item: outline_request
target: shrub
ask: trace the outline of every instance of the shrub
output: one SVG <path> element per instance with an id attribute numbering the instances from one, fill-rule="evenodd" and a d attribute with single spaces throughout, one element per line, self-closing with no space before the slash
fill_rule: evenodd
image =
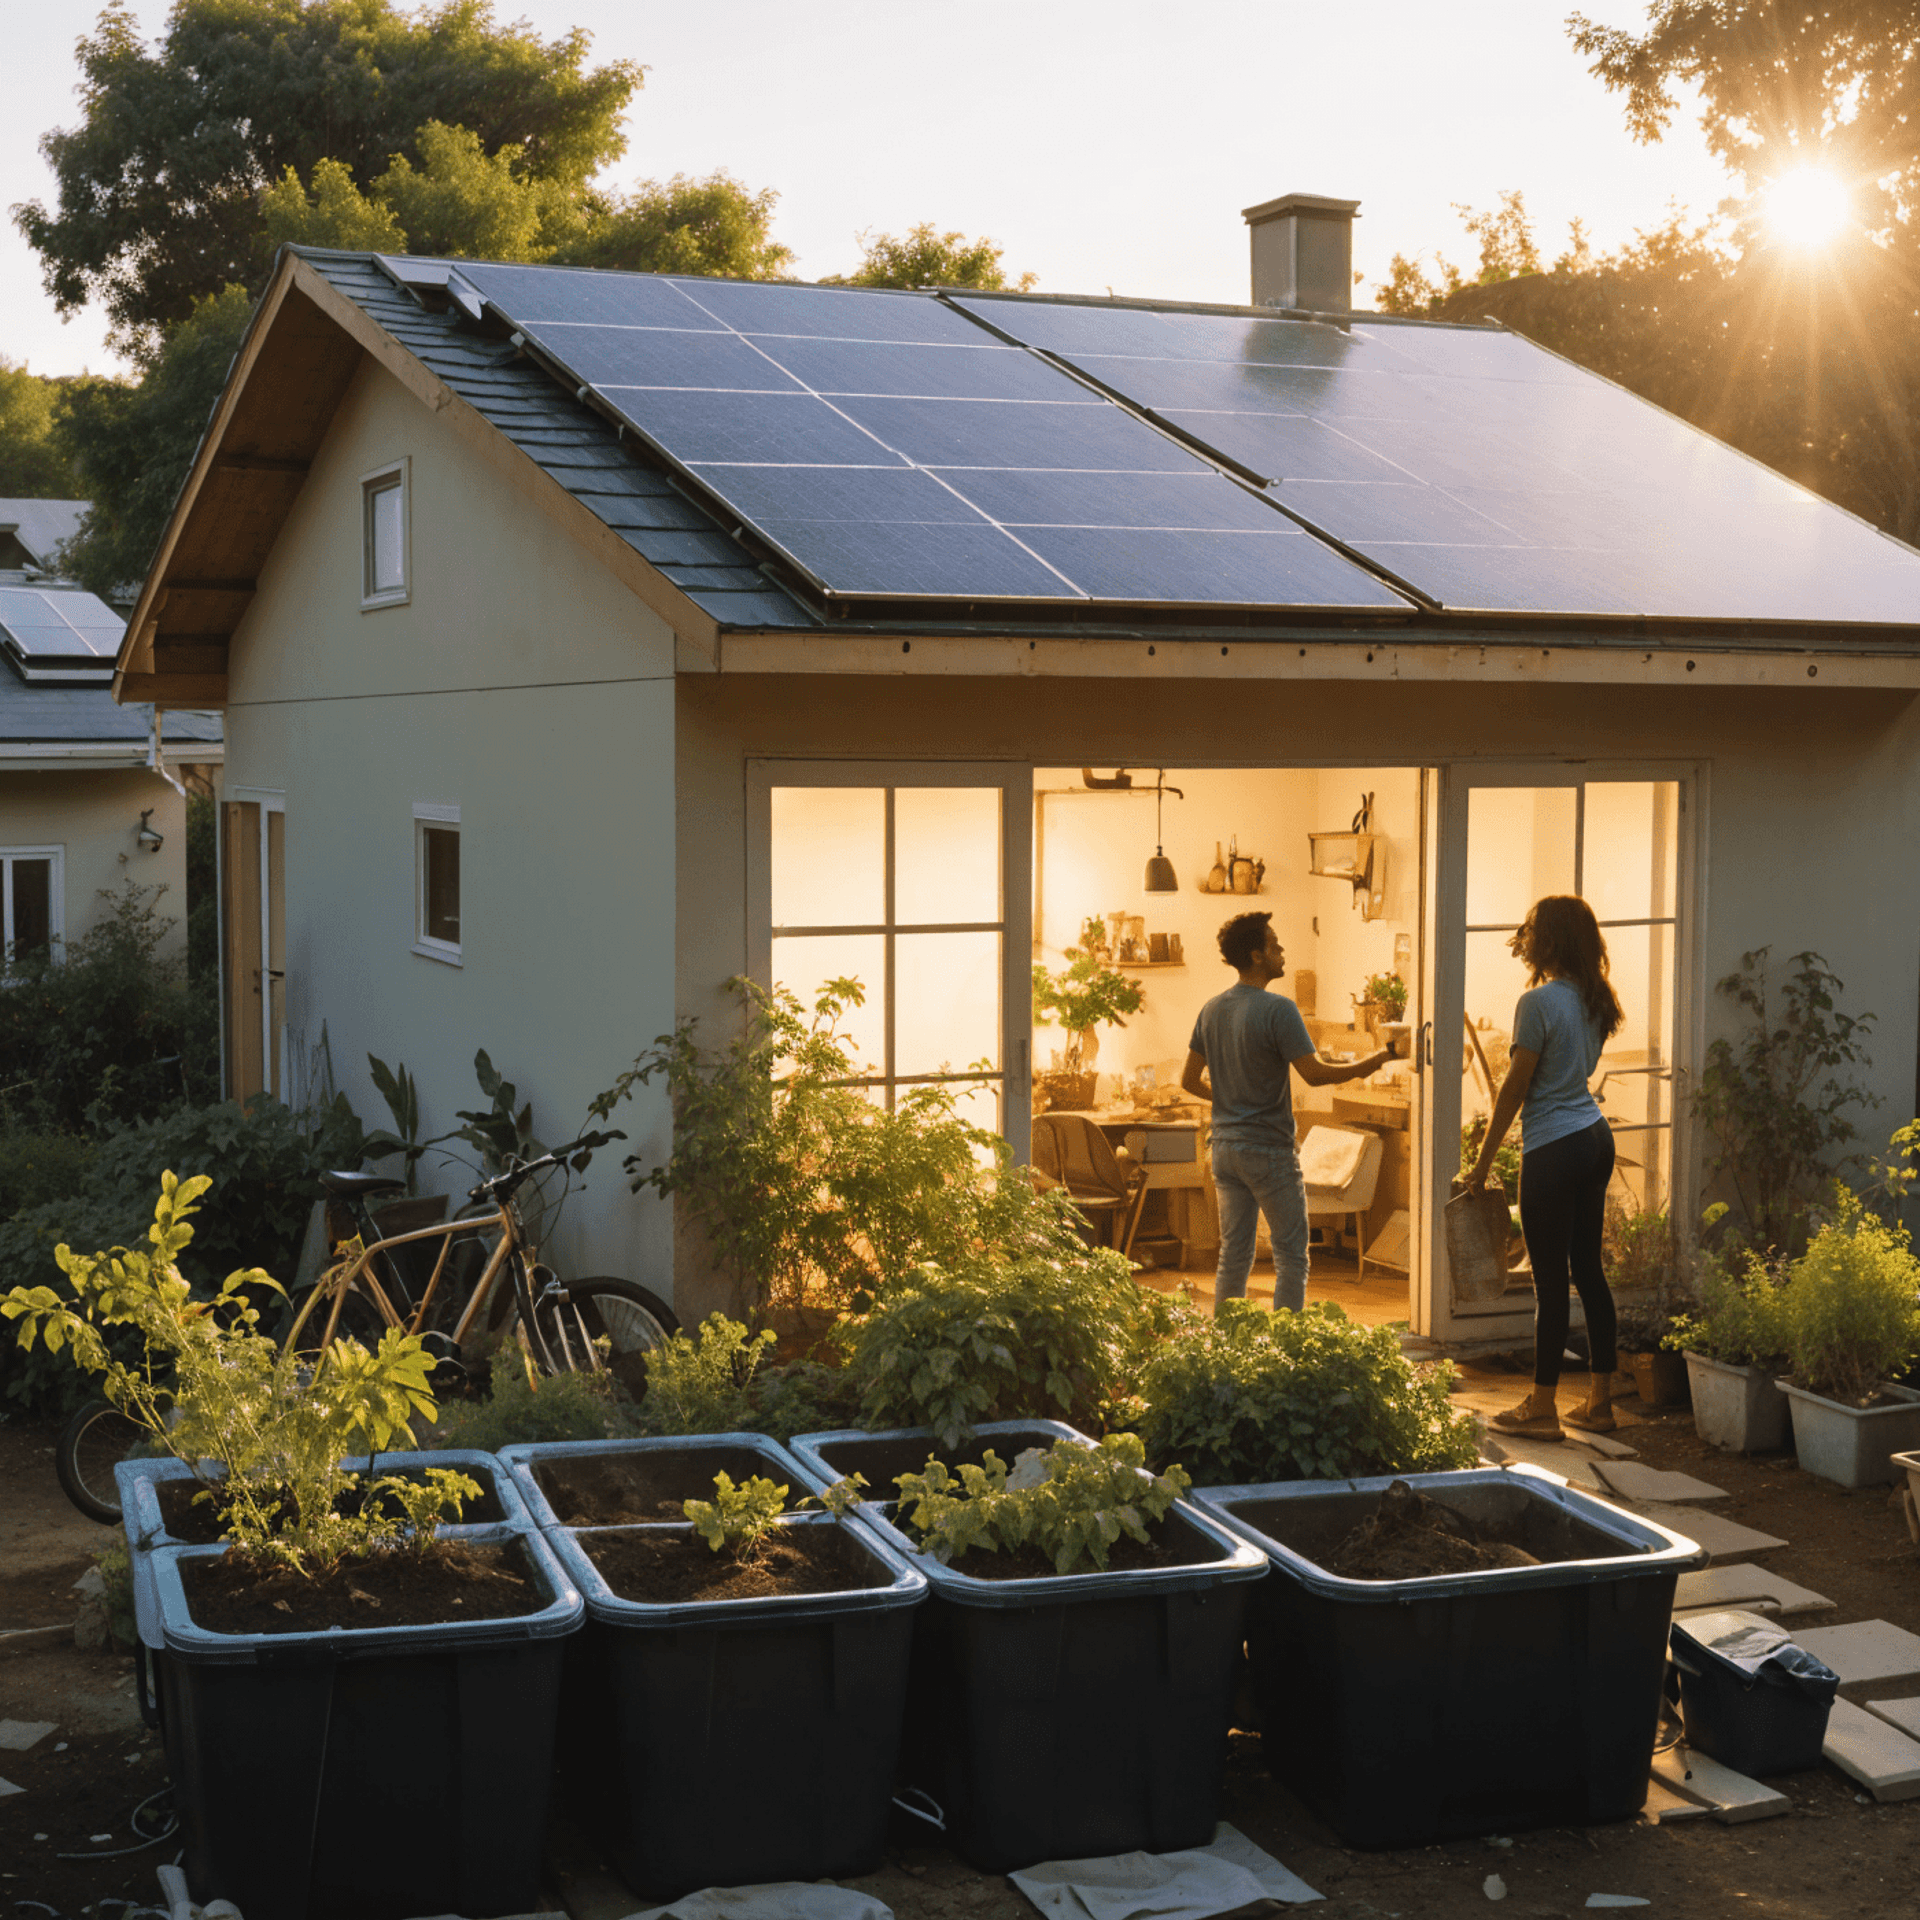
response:
<path id="1" fill-rule="evenodd" d="M 1393 1328 L 1360 1326 L 1332 1302 L 1315 1302 L 1298 1312 L 1269 1312 L 1243 1301 L 1228 1301 L 1215 1320 L 1166 1343 L 1146 1366 L 1141 1390 L 1149 1408 L 1142 1429 L 1150 1462 L 1181 1462 L 1204 1484 L 1395 1474 L 1471 1466 L 1478 1455 L 1476 1424 L 1449 1404 L 1450 1367 L 1417 1368 L 1402 1354 Z"/>
<path id="2" fill-rule="evenodd" d="M 97 1152 L 97 1142 L 83 1135 L 59 1128 L 45 1128 L 9 1118 L 0 1127 L 0 1222 L 21 1212 L 66 1199 L 82 1190 Z"/>
<path id="3" fill-rule="evenodd" d="M 1885 1223 L 1849 1197 L 1841 1199 L 1835 1219 L 1818 1229 L 1805 1253 L 1791 1264 L 1784 1297 L 1786 1348 L 1796 1383 L 1814 1393 L 1852 1405 L 1867 1405 L 1885 1380 L 1903 1371 L 1920 1352 L 1920 1262 L 1913 1254 L 1907 1230 Z"/>
<path id="4" fill-rule="evenodd" d="M 981 1421 L 1045 1416 L 1099 1426 L 1105 1406 L 1121 1387 L 1147 1311 L 1125 1260 L 1111 1251 L 1090 1252 L 1077 1243 L 1074 1257 L 1001 1260 L 981 1252 L 952 1267 L 925 1265 L 909 1280 L 886 1291 L 868 1314 L 845 1322 L 834 1333 L 848 1351 L 848 1372 L 868 1427 L 930 1426 L 941 1446 L 955 1446 Z"/>
<path id="5" fill-rule="evenodd" d="M 776 1342 L 771 1330 L 751 1336 L 745 1326 L 716 1311 L 692 1336 L 681 1330 L 646 1355 L 647 1391 L 631 1413 L 632 1431 L 646 1434 L 765 1433 L 784 1441 L 796 1433 L 836 1429 L 854 1423 L 857 1409 L 855 1391 L 845 1371 L 805 1359 L 776 1367 L 761 1364 Z"/>
<path id="6" fill-rule="evenodd" d="M 1768 1258 L 1735 1243 L 1696 1258 L 1694 1282 L 1698 1300 L 1698 1312 L 1677 1316 L 1662 1344 L 1670 1350 L 1697 1352 L 1730 1365 L 1770 1367 L 1781 1365 L 1789 1344 L 1784 1287 L 1786 1264 L 1778 1255 Z"/>
<path id="7" fill-rule="evenodd" d="M 490 1364 L 490 1390 L 483 1399 L 442 1402 L 431 1442 L 435 1446 L 492 1452 L 511 1444 L 604 1439 L 636 1432 L 630 1404 L 606 1371 L 567 1373 L 536 1379 L 529 1375 L 526 1359 L 517 1343 L 506 1343 L 495 1353 Z"/>
<path id="8" fill-rule="evenodd" d="M 1605 1276 L 1616 1297 L 1618 1316 L 1617 1345 L 1622 1352 L 1652 1352 L 1660 1349 L 1673 1326 L 1694 1302 L 1677 1258 L 1678 1250 L 1669 1215 L 1660 1211 L 1630 1210 L 1610 1200 L 1605 1211 L 1602 1252 Z"/>

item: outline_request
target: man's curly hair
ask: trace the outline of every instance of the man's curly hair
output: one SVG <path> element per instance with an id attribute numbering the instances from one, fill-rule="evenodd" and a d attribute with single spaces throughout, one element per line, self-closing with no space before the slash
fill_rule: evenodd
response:
<path id="1" fill-rule="evenodd" d="M 1272 919 L 1272 913 L 1251 911 L 1231 917 L 1219 930 L 1217 938 L 1220 952 L 1226 964 L 1243 971 L 1264 948 Z"/>

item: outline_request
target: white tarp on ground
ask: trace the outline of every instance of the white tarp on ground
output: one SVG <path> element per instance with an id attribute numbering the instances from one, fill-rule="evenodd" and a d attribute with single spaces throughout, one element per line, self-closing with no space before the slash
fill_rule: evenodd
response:
<path id="1" fill-rule="evenodd" d="M 710 1888 L 629 1916 L 627 1920 L 892 1920 L 892 1909 L 872 1896 L 841 1887 L 811 1883 L 784 1882 L 729 1889 Z"/>
<path id="2" fill-rule="evenodd" d="M 1208 1920 L 1267 1898 L 1294 1905 L 1317 1901 L 1323 1897 L 1231 1826 L 1221 1822 L 1209 1847 L 1158 1855 L 1138 1852 L 1104 1858 L 1046 1863 L 1010 1875 L 1014 1883 L 1043 1914 L 1066 1920 Z"/>

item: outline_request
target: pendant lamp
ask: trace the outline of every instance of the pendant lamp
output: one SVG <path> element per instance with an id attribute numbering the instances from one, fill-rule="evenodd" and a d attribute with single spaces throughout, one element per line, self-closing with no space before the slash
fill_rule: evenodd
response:
<path id="1" fill-rule="evenodd" d="M 1156 774 L 1156 852 L 1145 865 L 1144 891 L 1148 893 L 1172 893 L 1179 891 L 1179 883 L 1173 864 L 1164 854 L 1161 830 L 1161 820 L 1164 792 L 1164 768 Z"/>

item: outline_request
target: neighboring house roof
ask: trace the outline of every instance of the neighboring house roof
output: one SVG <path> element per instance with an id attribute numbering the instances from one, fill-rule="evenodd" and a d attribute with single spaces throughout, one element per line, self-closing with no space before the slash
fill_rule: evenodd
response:
<path id="1" fill-rule="evenodd" d="M 1386 626 L 1402 641 L 1513 643 L 1550 631 L 1560 640 L 1791 647 L 1920 640 L 1920 554 L 1613 384 L 1498 328 L 1143 302 L 808 287 L 287 249 L 249 332 L 145 587 L 117 667 L 118 695 L 212 704 L 224 698 L 225 647 L 362 351 L 372 356 L 571 526 L 602 560 L 696 645 L 729 631 L 1118 635 L 1356 638 Z"/>
<path id="2" fill-rule="evenodd" d="M 30 564 L 47 572 L 57 571 L 60 549 L 78 530 L 81 520 L 89 510 L 90 503 L 82 500 L 0 499 L 0 535 L 13 534 Z"/>

